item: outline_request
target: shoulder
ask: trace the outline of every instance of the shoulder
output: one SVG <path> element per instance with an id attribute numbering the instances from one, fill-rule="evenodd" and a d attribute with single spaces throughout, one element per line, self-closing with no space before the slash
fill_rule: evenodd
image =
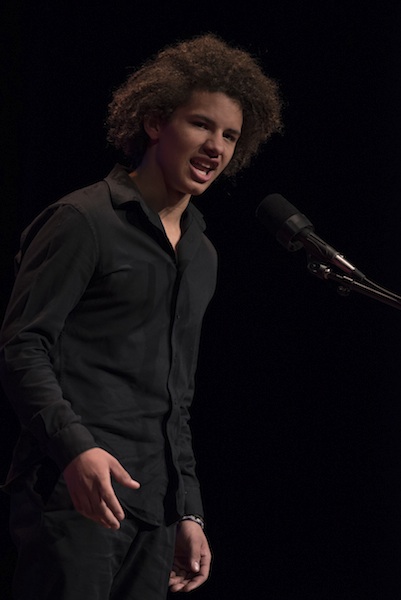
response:
<path id="1" fill-rule="evenodd" d="M 27 227 L 23 232 L 21 238 L 21 242 L 26 244 L 41 232 L 52 237 L 61 233 L 73 229 L 76 235 L 81 231 L 92 229 L 91 224 L 93 220 L 93 215 L 107 205 L 107 185 L 103 182 L 99 182 L 90 186 L 75 191 L 65 196 L 59 200 L 45 207 Z"/>
<path id="2" fill-rule="evenodd" d="M 67 212 L 76 212 L 81 214 L 86 217 L 93 216 L 106 212 L 112 208 L 110 190 L 105 180 L 103 180 L 70 193 L 48 207 L 51 213 L 63 208 Z"/>

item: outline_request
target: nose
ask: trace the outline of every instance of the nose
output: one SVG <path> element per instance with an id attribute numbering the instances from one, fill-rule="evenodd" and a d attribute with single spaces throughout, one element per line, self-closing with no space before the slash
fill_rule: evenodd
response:
<path id="1" fill-rule="evenodd" d="M 210 158 L 215 158 L 223 154 L 224 148 L 223 142 L 223 138 L 222 134 L 218 132 L 213 132 L 215 133 L 210 132 L 210 134 L 204 144 L 204 149 Z"/>

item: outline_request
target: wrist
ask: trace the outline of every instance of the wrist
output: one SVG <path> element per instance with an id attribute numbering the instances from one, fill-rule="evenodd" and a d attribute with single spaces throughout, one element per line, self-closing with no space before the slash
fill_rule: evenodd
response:
<path id="1" fill-rule="evenodd" d="M 204 530 L 205 526 L 205 522 L 203 518 L 199 515 L 192 514 L 188 514 L 181 517 L 180 522 L 186 521 L 190 521 L 196 523 Z"/>

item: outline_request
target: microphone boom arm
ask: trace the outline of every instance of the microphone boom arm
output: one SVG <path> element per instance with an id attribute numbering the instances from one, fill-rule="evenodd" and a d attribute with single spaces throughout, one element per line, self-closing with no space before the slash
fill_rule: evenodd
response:
<path id="1" fill-rule="evenodd" d="M 335 281 L 338 285 L 337 291 L 341 296 L 348 296 L 351 290 L 355 291 L 372 298 L 399 310 L 401 310 L 401 296 L 394 293 L 381 287 L 377 284 L 369 280 L 357 281 L 350 276 L 334 272 L 331 267 L 316 260 L 314 257 L 308 256 L 308 269 L 310 273 L 319 278 L 326 281 L 330 280 Z"/>

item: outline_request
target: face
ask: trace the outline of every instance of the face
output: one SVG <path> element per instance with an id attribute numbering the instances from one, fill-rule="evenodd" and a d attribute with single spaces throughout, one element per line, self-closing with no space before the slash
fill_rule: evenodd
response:
<path id="1" fill-rule="evenodd" d="M 148 131 L 152 142 L 154 159 L 157 165 L 157 172 L 160 173 L 170 197 L 177 198 L 202 194 L 229 164 L 240 136 L 243 119 L 241 106 L 232 99 L 223 93 L 198 91 L 193 93 L 188 103 L 177 108 L 168 122 L 159 124 Z"/>

